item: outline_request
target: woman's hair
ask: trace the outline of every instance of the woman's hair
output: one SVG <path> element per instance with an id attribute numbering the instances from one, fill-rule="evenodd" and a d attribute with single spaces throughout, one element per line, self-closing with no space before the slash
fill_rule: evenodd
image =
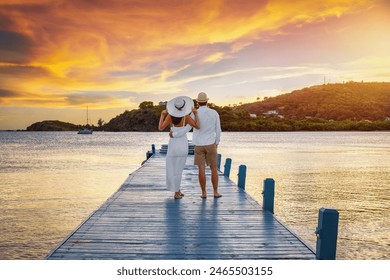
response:
<path id="1" fill-rule="evenodd" d="M 171 116 L 172 122 L 175 126 L 176 125 L 180 123 L 182 119 L 182 117 L 177 117 Z"/>

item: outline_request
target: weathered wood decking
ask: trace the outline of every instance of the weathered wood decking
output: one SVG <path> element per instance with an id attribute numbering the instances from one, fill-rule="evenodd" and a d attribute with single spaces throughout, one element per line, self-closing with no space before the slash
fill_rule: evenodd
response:
<path id="1" fill-rule="evenodd" d="M 172 193 L 165 189 L 165 156 L 157 153 L 140 168 L 132 173 L 116 193 L 48 255 L 46 259 L 191 259 L 315 259 L 315 254 L 298 238 L 281 224 L 270 212 L 264 211 L 260 205 L 229 179 L 221 174 L 219 178 L 219 189 L 223 197 L 218 199 L 213 199 L 211 183 L 208 176 L 208 199 L 201 199 L 197 176 L 197 168 L 192 165 L 193 156 L 188 157 L 182 180 L 182 191 L 186 196 L 180 200 L 174 200 Z"/>

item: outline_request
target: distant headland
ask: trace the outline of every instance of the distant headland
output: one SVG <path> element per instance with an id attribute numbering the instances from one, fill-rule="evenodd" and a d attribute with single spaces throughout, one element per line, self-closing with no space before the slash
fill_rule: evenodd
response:
<path id="1" fill-rule="evenodd" d="M 222 131 L 339 131 L 358 130 L 362 131 L 383 130 L 390 130 L 390 83 L 384 82 L 346 82 L 348 83 L 327 84 L 309 87 L 294 91 L 274 97 L 265 98 L 252 103 L 224 106 L 220 107 L 210 102 L 209 106 L 214 109 L 220 114 Z M 145 101 L 140 104 L 138 109 L 128 110 L 105 123 L 101 118 L 96 125 L 88 126 L 95 131 L 141 131 L 150 132 L 157 131 L 158 123 L 161 111 L 165 109 L 165 102 L 155 105 L 150 101 Z M 27 127 L 26 131 L 77 131 L 84 126 L 58 121 L 48 120 L 35 123 Z"/>

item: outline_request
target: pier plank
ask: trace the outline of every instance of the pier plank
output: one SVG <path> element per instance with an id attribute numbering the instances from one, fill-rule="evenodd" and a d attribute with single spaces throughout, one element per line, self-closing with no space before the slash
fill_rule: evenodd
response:
<path id="1" fill-rule="evenodd" d="M 47 259 L 151 259 L 311 259 L 315 259 L 314 251 L 282 224 L 269 212 L 263 211 L 261 205 L 221 173 L 219 177 L 219 189 L 224 197 L 217 199 L 213 198 L 209 170 L 207 169 L 208 178 L 207 182 L 209 197 L 201 200 L 197 174 L 197 167 L 193 165 L 193 156 L 188 156 L 182 179 L 182 190 L 185 195 L 182 200 L 173 200 L 173 194 L 165 188 L 165 154 L 156 153 L 137 170 L 133 172 L 113 195 L 47 256 Z"/>

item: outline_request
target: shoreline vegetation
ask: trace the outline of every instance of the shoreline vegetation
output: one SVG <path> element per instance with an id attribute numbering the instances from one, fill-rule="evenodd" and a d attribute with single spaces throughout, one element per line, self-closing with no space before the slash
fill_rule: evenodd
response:
<path id="1" fill-rule="evenodd" d="M 209 107 L 215 109 L 220 115 L 222 131 L 339 131 L 380 131 L 390 130 L 390 83 L 382 82 L 372 82 L 368 83 L 362 82 L 346 82 L 348 83 L 327 84 L 310 87 L 273 97 L 265 98 L 252 103 L 224 106 L 220 107 L 210 102 Z M 122 132 L 127 131 L 156 132 L 161 111 L 165 109 L 166 102 L 161 102 L 155 106 L 152 101 L 145 101 L 139 104 L 139 108 L 125 112 L 115 117 L 105 124 L 101 118 L 96 125 L 83 126 L 60 121 L 49 120 L 35 123 L 27 127 L 26 131 L 76 131 L 84 127 L 98 131 L 105 131 Z"/>

